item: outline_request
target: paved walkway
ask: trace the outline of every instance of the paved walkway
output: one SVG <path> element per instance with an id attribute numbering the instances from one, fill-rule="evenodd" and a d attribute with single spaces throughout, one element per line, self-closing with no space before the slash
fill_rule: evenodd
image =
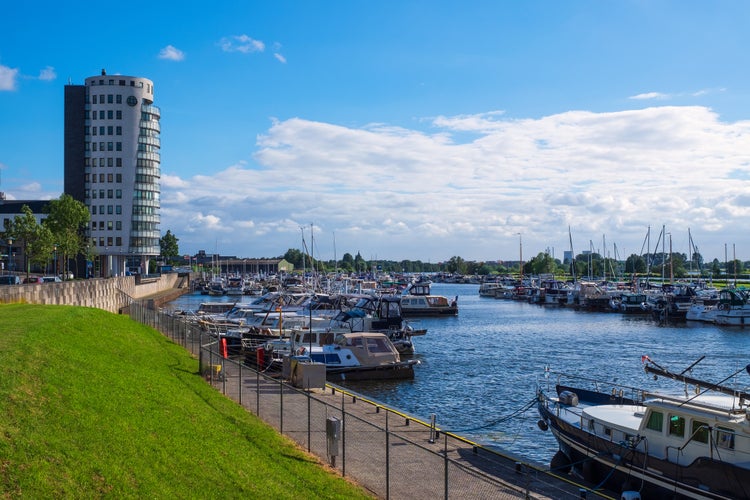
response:
<path id="1" fill-rule="evenodd" d="M 284 383 L 279 379 L 267 378 L 244 366 L 227 360 L 223 365 L 220 377 L 208 376 L 217 389 L 236 401 L 344 475 L 371 491 L 380 498 L 426 500 L 441 498 L 503 499 L 522 498 L 547 499 L 600 498 L 617 498 L 611 493 L 603 494 L 592 491 L 564 477 L 553 474 L 544 468 L 479 446 L 457 435 L 442 433 L 419 420 L 332 385 L 306 391 Z M 331 457 L 326 426 L 339 421 L 343 431 L 335 448 L 337 456 Z M 222 364 L 220 359 L 211 357 L 212 364 Z"/>

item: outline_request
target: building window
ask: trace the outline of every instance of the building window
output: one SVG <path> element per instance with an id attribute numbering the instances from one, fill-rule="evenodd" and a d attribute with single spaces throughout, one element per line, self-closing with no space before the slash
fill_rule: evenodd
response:
<path id="1" fill-rule="evenodd" d="M 122 197 L 122 190 L 120 189 L 116 189 L 115 192 L 115 198 L 117 199 L 121 199 Z"/>
<path id="2" fill-rule="evenodd" d="M 122 183 L 122 174 L 118 174 L 120 173 L 116 174 L 115 175 L 115 182 L 118 183 Z"/>
<path id="3" fill-rule="evenodd" d="M 116 167 L 122 167 L 122 158 L 116 158 Z M 120 181 L 117 182 L 121 182 L 121 179 Z"/>
<path id="4" fill-rule="evenodd" d="M 116 145 L 116 150 L 118 151 L 122 151 L 122 142 L 117 142 Z"/>
<path id="5" fill-rule="evenodd" d="M 112 173 L 108 173 L 107 176 L 107 181 L 108 183 L 112 183 L 113 181 L 113 175 Z"/>
<path id="6" fill-rule="evenodd" d="M 105 191 L 102 189 L 100 189 L 99 192 L 99 197 L 100 199 L 104 199 L 105 195 L 104 196 Z"/>
<path id="7" fill-rule="evenodd" d="M 120 110 L 116 110 L 116 119 L 121 120 L 122 118 L 122 111 Z"/>
<path id="8" fill-rule="evenodd" d="M 105 97 L 102 93 L 102 95 L 100 95 L 100 104 L 104 104 L 105 102 Z"/>
<path id="9" fill-rule="evenodd" d="M 116 230 L 122 230 L 122 221 L 118 220 L 116 221 L 115 222 L 115 226 Z"/>
<path id="10" fill-rule="evenodd" d="M 112 126 L 108 126 L 107 129 L 107 135 L 113 135 L 114 131 L 114 127 Z"/>
<path id="11" fill-rule="evenodd" d="M 95 190 L 93 190 L 92 194 L 92 198 L 95 199 L 97 199 L 97 191 Z"/>
<path id="12" fill-rule="evenodd" d="M 104 183 L 105 181 L 105 175 L 106 174 L 103 173 L 99 174 L 99 181 L 100 183 Z"/>
<path id="13" fill-rule="evenodd" d="M 115 238 L 116 244 L 115 242 L 116 246 L 122 246 L 122 239 L 121 237 L 117 237 Z"/>
<path id="14" fill-rule="evenodd" d="M 84 194 L 85 192 L 84 197 L 85 199 L 90 198 L 90 191 L 89 189 L 85 189 Z"/>
<path id="15" fill-rule="evenodd" d="M 105 161 L 104 157 L 100 158 L 99 159 L 99 165 L 100 167 L 104 167 L 105 163 Z"/>
<path id="16" fill-rule="evenodd" d="M 113 94 L 108 94 L 107 97 L 107 103 L 111 104 L 114 103 L 114 98 Z"/>
<path id="17" fill-rule="evenodd" d="M 107 113 L 107 118 L 111 120 L 112 118 L 113 120 L 113 110 L 108 110 Z"/>
<path id="18" fill-rule="evenodd" d="M 108 199 L 112 199 L 114 194 L 112 189 L 108 189 L 107 192 L 107 197 Z"/>
<path id="19" fill-rule="evenodd" d="M 112 246 L 113 244 L 113 239 L 110 235 L 110 237 L 107 237 L 107 246 Z"/>
<path id="20" fill-rule="evenodd" d="M 117 94 L 116 97 L 116 102 L 117 104 L 121 104 L 122 102 L 122 96 L 121 94 Z"/>
<path id="21" fill-rule="evenodd" d="M 90 119 L 90 112 L 91 111 L 87 110 L 85 112 L 85 119 L 88 120 Z"/>
<path id="22" fill-rule="evenodd" d="M 94 142 L 92 144 L 92 149 L 93 151 L 97 151 L 97 144 L 98 143 Z"/>
<path id="23" fill-rule="evenodd" d="M 116 205 L 116 213 L 117 215 L 121 215 L 122 213 L 122 206 L 120 205 Z"/>
<path id="24" fill-rule="evenodd" d="M 103 110 L 99 110 L 99 119 L 102 119 L 102 121 L 105 117 L 105 111 Z"/>
<path id="25" fill-rule="evenodd" d="M 100 126 L 99 129 L 99 135 L 105 135 L 105 128 L 104 126 Z"/>
<path id="26" fill-rule="evenodd" d="M 99 213 L 100 215 L 104 215 L 104 211 L 105 207 L 104 205 L 100 205 L 99 208 Z"/>
<path id="27" fill-rule="evenodd" d="M 91 229 L 92 231 L 96 231 L 97 227 L 96 226 L 96 222 L 94 221 L 92 221 L 91 225 Z"/>
<path id="28" fill-rule="evenodd" d="M 121 126 L 117 126 L 116 129 L 116 135 L 122 135 L 122 128 Z"/>
<path id="29" fill-rule="evenodd" d="M 100 237 L 99 240 L 99 245 L 100 247 L 104 247 L 104 237 Z"/>
<path id="30" fill-rule="evenodd" d="M 107 221 L 107 230 L 112 230 L 113 228 L 113 223 L 110 219 L 110 221 Z"/>
<path id="31" fill-rule="evenodd" d="M 94 94 L 92 97 L 92 102 L 93 104 L 97 104 L 97 95 Z"/>
<path id="32" fill-rule="evenodd" d="M 99 228 L 100 230 L 104 230 L 104 221 L 99 221 Z"/>
<path id="33" fill-rule="evenodd" d="M 86 173 L 84 176 L 84 181 L 85 183 L 89 183 L 90 181 L 90 174 Z"/>
<path id="34" fill-rule="evenodd" d="M 113 159 L 112 157 L 108 157 L 107 162 L 107 166 L 109 167 L 113 167 Z"/>
<path id="35" fill-rule="evenodd" d="M 119 80 L 119 84 L 120 86 L 124 86 L 125 84 L 125 80 Z"/>
<path id="36" fill-rule="evenodd" d="M 85 135 L 90 135 L 90 127 L 85 125 L 84 130 Z"/>
<path id="37" fill-rule="evenodd" d="M 101 151 L 105 151 L 105 142 L 101 142 L 101 140 L 99 143 L 99 147 Z"/>
<path id="38" fill-rule="evenodd" d="M 114 150 L 114 146 L 113 142 L 108 142 L 107 145 L 107 151 L 112 151 Z"/>
<path id="39" fill-rule="evenodd" d="M 113 214 L 113 207 L 112 205 L 108 205 L 107 208 L 107 214 L 109 215 Z"/>

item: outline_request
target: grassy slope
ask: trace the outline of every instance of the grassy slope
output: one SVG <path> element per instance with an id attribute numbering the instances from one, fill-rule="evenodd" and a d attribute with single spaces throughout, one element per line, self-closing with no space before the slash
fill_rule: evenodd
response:
<path id="1" fill-rule="evenodd" d="M 319 467 L 318 463 L 249 413 L 208 386 L 197 374 L 198 363 L 183 350 L 154 331 L 127 318 L 91 308 L 13 304 L 0 306 L 0 492 L 0 496 L 37 498 L 84 497 L 214 498 L 251 497 L 280 498 L 364 498 L 367 494 Z"/>

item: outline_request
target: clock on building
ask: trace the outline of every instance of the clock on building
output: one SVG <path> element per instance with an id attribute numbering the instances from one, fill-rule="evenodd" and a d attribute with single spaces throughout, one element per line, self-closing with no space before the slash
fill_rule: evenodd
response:
<path id="1" fill-rule="evenodd" d="M 134 96 L 129 96 L 126 101 L 129 106 L 134 106 L 136 105 L 138 101 L 136 97 Z"/>

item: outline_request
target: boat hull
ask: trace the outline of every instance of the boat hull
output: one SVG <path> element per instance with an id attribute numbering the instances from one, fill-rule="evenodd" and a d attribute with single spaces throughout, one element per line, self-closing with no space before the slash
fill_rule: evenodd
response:
<path id="1" fill-rule="evenodd" d="M 557 416 L 541 394 L 538 406 L 539 413 L 557 440 L 561 451 L 567 456 L 569 463 L 585 480 L 617 491 L 638 490 L 643 498 L 698 498 L 715 499 L 746 498 L 750 488 L 750 476 L 745 469 L 705 457 L 695 460 L 692 464 L 682 465 L 648 456 L 625 443 L 610 441 L 585 431 Z"/>

